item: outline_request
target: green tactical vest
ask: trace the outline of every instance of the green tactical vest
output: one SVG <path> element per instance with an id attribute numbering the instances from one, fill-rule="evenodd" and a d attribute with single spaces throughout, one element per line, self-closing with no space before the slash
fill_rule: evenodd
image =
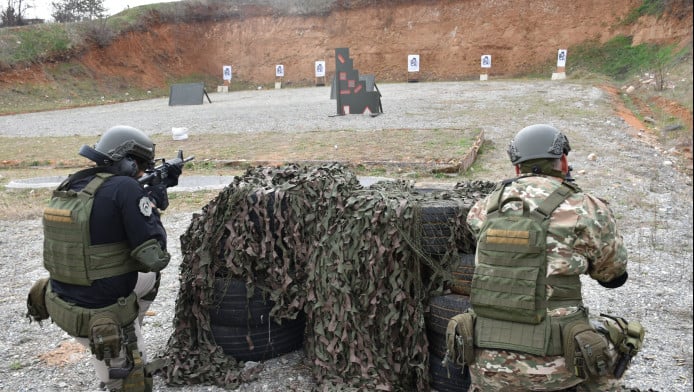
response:
<path id="1" fill-rule="evenodd" d="M 95 280 L 119 275 L 141 269 L 139 263 L 130 256 L 130 249 L 125 242 L 96 245 L 91 245 L 90 230 L 90 218 L 96 190 L 113 174 L 99 173 L 83 190 L 77 192 L 67 189 L 69 180 L 64 182 L 54 191 L 48 206 L 44 211 L 43 217 L 44 239 L 43 258 L 45 267 L 49 272 L 52 279 L 69 284 L 88 286 Z"/>
<path id="2" fill-rule="evenodd" d="M 533 211 L 518 197 L 510 197 L 502 200 L 502 193 L 510 181 L 504 183 L 492 194 L 487 211 L 487 219 L 482 227 L 477 249 L 477 262 L 472 282 L 470 301 L 477 318 L 475 329 L 475 343 L 476 347 L 514 350 L 539 355 L 561 355 L 560 325 L 547 316 L 547 309 L 562 306 L 582 306 L 580 280 L 578 276 L 562 277 L 547 276 L 546 243 L 550 217 L 553 211 L 576 190 L 574 186 L 565 182 L 558 188 Z M 512 212 L 501 212 L 505 204 L 516 201 L 523 203 L 523 212 L 520 216 Z M 556 289 L 548 300 L 546 287 L 549 283 Z"/>

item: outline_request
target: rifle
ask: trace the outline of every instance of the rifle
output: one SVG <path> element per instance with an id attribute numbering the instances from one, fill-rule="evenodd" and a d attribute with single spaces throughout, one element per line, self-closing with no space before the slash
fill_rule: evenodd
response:
<path id="1" fill-rule="evenodd" d="M 645 333 L 644 329 L 639 322 L 629 322 L 622 318 L 601 313 L 600 316 L 609 318 L 615 321 L 620 330 L 614 334 L 619 341 L 617 342 L 612 342 L 621 355 L 616 365 L 613 373 L 616 378 L 621 378 L 625 371 L 628 367 L 633 357 L 640 351 Z M 608 336 L 612 337 L 611 330 Z"/>
<path id="2" fill-rule="evenodd" d="M 144 175 L 138 179 L 138 183 L 145 185 L 152 185 L 160 183 L 163 179 L 167 178 L 169 167 L 175 166 L 182 170 L 185 163 L 194 160 L 194 155 L 183 159 L 183 151 L 179 150 L 176 158 L 166 161 L 168 160 L 162 158 L 162 164 L 151 169 L 146 170 Z"/>

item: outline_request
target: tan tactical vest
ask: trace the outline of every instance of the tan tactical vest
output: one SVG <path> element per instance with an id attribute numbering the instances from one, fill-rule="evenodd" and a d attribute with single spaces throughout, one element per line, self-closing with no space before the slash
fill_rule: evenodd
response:
<path id="1" fill-rule="evenodd" d="M 82 190 L 78 192 L 67 189 L 67 180 L 54 191 L 48 207 L 43 213 L 44 243 L 43 257 L 45 267 L 50 273 L 51 279 L 70 284 L 88 286 L 95 280 L 119 275 L 141 269 L 140 264 L 130 256 L 130 249 L 125 242 L 97 245 L 90 245 L 90 218 L 96 190 L 113 174 L 100 173 Z"/>

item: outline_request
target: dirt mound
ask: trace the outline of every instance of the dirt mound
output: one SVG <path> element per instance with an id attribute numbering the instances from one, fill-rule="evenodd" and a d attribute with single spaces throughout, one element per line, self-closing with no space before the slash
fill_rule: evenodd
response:
<path id="1" fill-rule="evenodd" d="M 681 5 L 662 18 L 642 17 L 636 25 L 620 24 L 641 1 L 635 0 L 548 3 L 542 0 L 489 2 L 485 0 L 454 1 L 385 2 L 355 9 L 337 9 L 321 16 L 279 16 L 270 12 L 260 13 L 255 9 L 240 13 L 237 18 L 194 24 L 151 24 L 146 30 L 124 34 L 108 47 L 88 49 L 79 59 L 88 76 L 103 80 L 120 79 L 122 83 L 147 88 L 162 87 L 173 78 L 194 74 L 219 75 L 221 85 L 222 65 L 233 65 L 233 78 L 259 84 L 275 82 L 275 64 L 283 64 L 285 68 L 284 84 L 314 84 L 314 60 L 325 60 L 330 79 L 334 68 L 334 48 L 348 46 L 356 68 L 363 74 L 375 74 L 377 81 L 407 81 L 407 54 L 419 54 L 421 62 L 418 79 L 422 81 L 476 79 L 483 72 L 492 77 L 511 77 L 540 69 L 549 75 L 553 72 L 557 50 L 591 39 L 606 41 L 617 35 L 634 36 L 634 44 L 645 42 L 687 43 L 691 39 L 692 25 L 691 6 Z M 41 68 L 56 65 L 46 64 L 37 67 L 0 74 L 0 82 L 50 81 Z M 492 69 L 480 69 L 480 55 L 492 55 Z"/>

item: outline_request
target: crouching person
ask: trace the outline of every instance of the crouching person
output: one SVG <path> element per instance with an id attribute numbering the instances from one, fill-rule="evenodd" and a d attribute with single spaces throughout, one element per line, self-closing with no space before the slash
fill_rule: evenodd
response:
<path id="1" fill-rule="evenodd" d="M 131 127 L 117 126 L 106 131 L 94 147 L 83 146 L 79 153 L 97 164 L 71 175 L 55 190 L 43 217 L 44 235 L 44 265 L 51 277 L 37 282 L 31 290 L 28 300 L 29 316 L 39 321 L 48 317 L 92 352 L 92 361 L 102 388 L 112 391 L 152 391 L 152 377 L 146 369 L 147 357 L 141 329 L 143 316 L 156 296 L 160 280 L 160 271 L 168 265 L 170 256 L 166 250 L 166 232 L 161 223 L 159 211 L 168 205 L 167 187 L 176 185 L 179 172 L 170 173 L 167 182 L 144 188 L 137 180 L 154 162 L 154 144 L 142 131 Z"/>
<path id="2" fill-rule="evenodd" d="M 567 154 L 571 149 L 567 137 L 551 125 L 537 124 L 522 129 L 510 143 L 508 153 L 518 177 L 504 181 L 488 196 L 470 209 L 466 220 L 477 239 L 476 263 L 470 297 L 472 311 L 454 317 L 447 330 L 448 358 L 469 365 L 472 391 L 620 391 L 619 379 L 642 344 L 644 332 L 640 324 L 612 316 L 591 317 L 583 304 L 580 275 L 586 274 L 608 289 L 616 289 L 627 281 L 627 253 L 612 212 L 605 202 L 582 191 L 570 180 Z"/>

